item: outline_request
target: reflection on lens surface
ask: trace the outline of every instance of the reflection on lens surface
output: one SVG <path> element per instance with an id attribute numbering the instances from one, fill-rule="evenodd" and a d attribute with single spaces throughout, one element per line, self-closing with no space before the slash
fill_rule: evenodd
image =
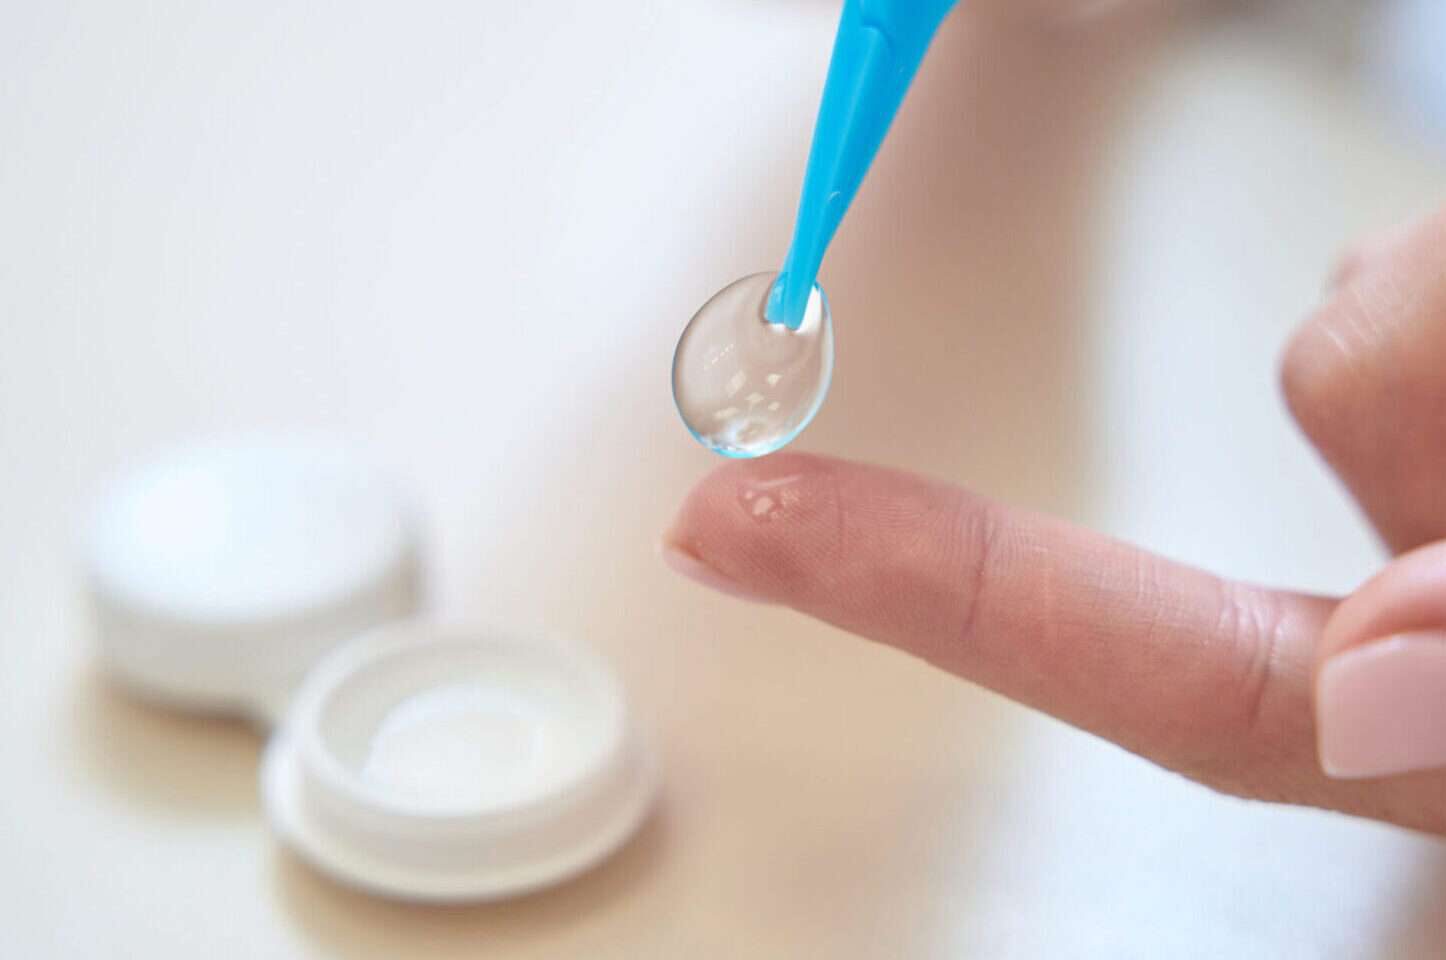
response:
<path id="1" fill-rule="evenodd" d="M 721 290 L 696 313 L 682 334 L 675 353 L 672 380 L 675 403 L 685 423 L 698 440 L 714 452 L 734 458 L 754 458 L 771 453 L 789 444 L 812 420 L 827 393 L 833 366 L 833 334 L 827 300 L 821 288 L 814 285 L 802 323 L 795 329 L 767 320 L 764 310 L 779 274 L 763 272 L 740 279 Z"/>

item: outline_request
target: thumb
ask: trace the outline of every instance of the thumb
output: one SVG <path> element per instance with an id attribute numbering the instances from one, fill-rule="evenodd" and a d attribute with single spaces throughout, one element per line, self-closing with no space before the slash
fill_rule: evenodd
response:
<path id="1" fill-rule="evenodd" d="M 1401 556 L 1341 604 L 1329 622 L 1322 639 L 1317 684 L 1317 711 L 1321 762 L 1327 772 L 1339 777 L 1375 777 L 1446 766 L 1446 542 L 1439 542 Z"/>

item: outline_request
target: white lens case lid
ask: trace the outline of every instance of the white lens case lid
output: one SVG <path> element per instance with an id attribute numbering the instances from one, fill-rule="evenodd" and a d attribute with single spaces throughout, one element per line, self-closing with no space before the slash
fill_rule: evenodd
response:
<path id="1" fill-rule="evenodd" d="M 119 679 L 150 697 L 209 711 L 240 711 L 269 726 L 305 672 L 330 648 L 377 624 L 416 614 L 421 594 L 418 523 L 392 484 L 376 469 L 334 439 L 294 435 L 251 435 L 185 446 L 125 472 L 96 503 L 81 541 L 82 561 L 102 663 Z"/>
<path id="2" fill-rule="evenodd" d="M 409 622 L 384 627 L 335 651 L 309 675 L 264 754 L 262 779 L 264 804 L 277 834 L 313 865 L 343 882 L 389 896 L 430 901 L 480 900 L 511 896 L 561 881 L 588 868 L 622 845 L 643 821 L 657 788 L 655 761 L 629 716 L 620 686 L 602 661 L 584 648 L 555 642 L 522 640 L 489 630 Z"/>

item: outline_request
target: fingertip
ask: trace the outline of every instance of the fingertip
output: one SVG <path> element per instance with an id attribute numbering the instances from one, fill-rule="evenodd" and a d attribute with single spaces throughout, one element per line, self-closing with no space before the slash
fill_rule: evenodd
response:
<path id="1" fill-rule="evenodd" d="M 750 602 L 767 604 L 772 602 L 769 597 L 729 580 L 686 549 L 663 543 L 660 547 L 659 554 L 664 563 L 674 572 L 702 586 L 735 598 Z"/>
<path id="2" fill-rule="evenodd" d="M 1340 296 L 1331 296 L 1292 331 L 1281 353 L 1278 366 L 1278 386 L 1290 414 L 1306 436 L 1330 460 L 1338 445 L 1338 435 L 1351 427 L 1370 354 L 1368 347 L 1356 334 L 1352 308 L 1342 305 Z"/>
<path id="3" fill-rule="evenodd" d="M 715 469 L 691 489 L 663 538 L 664 549 L 677 570 L 680 556 L 695 573 L 698 566 L 714 575 L 716 589 L 720 580 L 753 599 L 774 597 L 798 589 L 807 579 L 805 575 L 820 548 L 820 537 L 827 534 L 828 523 L 823 517 L 836 514 L 833 473 L 840 467 L 837 461 L 805 454 L 781 454 L 757 460 L 728 462 Z"/>
<path id="4" fill-rule="evenodd" d="M 1340 255 L 1326 278 L 1323 301 L 1291 334 L 1281 354 L 1278 378 L 1288 408 L 1305 433 L 1329 458 L 1342 430 L 1348 429 L 1359 409 L 1362 386 L 1372 381 L 1386 329 L 1372 317 L 1377 296 L 1372 294 L 1373 288 L 1393 288 L 1390 278 L 1423 247 L 1435 249 L 1432 237 L 1440 228 L 1439 217 L 1397 225 L 1364 239 Z"/>
<path id="5" fill-rule="evenodd" d="M 1389 263 L 1399 249 L 1407 244 L 1423 225 L 1415 221 L 1392 226 L 1368 236 L 1348 249 L 1338 257 L 1328 276 L 1326 287 L 1327 295 L 1333 294 L 1346 287 L 1362 275 L 1378 266 Z"/>

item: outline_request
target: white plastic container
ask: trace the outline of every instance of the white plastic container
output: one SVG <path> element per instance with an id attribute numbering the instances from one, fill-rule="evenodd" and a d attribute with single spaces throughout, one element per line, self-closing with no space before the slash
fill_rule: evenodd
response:
<path id="1" fill-rule="evenodd" d="M 311 665 L 339 643 L 374 625 L 414 615 L 420 606 L 419 535 L 415 519 L 389 481 L 339 444 L 310 438 L 256 436 L 189 446 L 130 470 L 108 490 L 92 513 L 83 544 L 85 575 L 96 624 L 100 657 L 113 674 L 142 695 L 205 711 L 246 713 L 267 726 Z"/>
<path id="2" fill-rule="evenodd" d="M 345 883 L 393 897 L 440 901 L 492 899 L 536 889 L 579 873 L 619 847 L 642 823 L 656 790 L 654 758 L 632 721 L 618 680 L 594 654 L 579 646 L 416 620 L 421 598 L 420 539 L 414 517 L 383 477 L 337 445 L 298 439 L 257 437 L 185 449 L 128 473 L 97 505 L 82 548 L 102 661 L 115 677 L 144 696 L 207 712 L 240 712 L 273 731 L 261 765 L 264 806 L 277 834 L 309 862 Z"/>
<path id="3" fill-rule="evenodd" d="M 340 649 L 311 673 L 282 727 L 268 745 L 263 763 L 263 797 L 274 828 L 308 860 L 343 881 L 391 896 L 432 900 L 476 900 L 511 895 L 562 881 L 601 860 L 631 836 L 648 810 L 656 779 L 652 761 L 629 717 L 620 688 L 605 666 L 585 650 L 554 643 L 516 640 L 495 633 L 411 623 L 384 629 Z"/>

